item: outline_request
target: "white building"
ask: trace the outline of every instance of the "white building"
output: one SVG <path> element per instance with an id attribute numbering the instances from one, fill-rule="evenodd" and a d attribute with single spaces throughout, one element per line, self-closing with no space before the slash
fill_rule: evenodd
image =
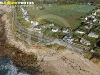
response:
<path id="1" fill-rule="evenodd" d="M 83 34 L 85 34 L 85 32 L 81 30 L 77 30 L 76 33 Z"/>
<path id="2" fill-rule="evenodd" d="M 91 43 L 83 38 L 81 38 L 80 42 L 83 44 L 89 46 L 87 45 L 91 45 Z"/>
<path id="3" fill-rule="evenodd" d="M 87 16 L 86 18 L 85 16 L 85 20 L 88 20 Z"/>
<path id="4" fill-rule="evenodd" d="M 52 28 L 52 32 L 58 32 L 58 28 Z"/>
<path id="5" fill-rule="evenodd" d="M 100 9 L 97 9 L 96 12 L 100 12 Z"/>
<path id="6" fill-rule="evenodd" d="M 88 35 L 89 37 L 98 38 L 100 36 L 96 34 L 92 32 L 91 31 Z"/>
<path id="7" fill-rule="evenodd" d="M 33 28 L 38 31 L 42 30 L 41 29 L 40 27 L 36 26 L 33 27 Z"/>
<path id="8" fill-rule="evenodd" d="M 53 26 L 54 26 L 54 23 L 51 23 L 48 25 Z"/>
<path id="9" fill-rule="evenodd" d="M 34 27 L 35 26 L 39 25 L 39 22 L 35 21 L 33 23 Z"/>
<path id="10" fill-rule="evenodd" d="M 91 14 L 95 15 L 93 16 L 96 16 L 97 13 L 95 12 Z"/>
<path id="11" fill-rule="evenodd" d="M 67 34 L 63 39 L 63 41 L 67 42 L 72 43 L 73 39 L 74 40 L 71 34 Z"/>
<path id="12" fill-rule="evenodd" d="M 94 17 L 93 22 L 96 22 L 98 20 L 95 18 Z"/>

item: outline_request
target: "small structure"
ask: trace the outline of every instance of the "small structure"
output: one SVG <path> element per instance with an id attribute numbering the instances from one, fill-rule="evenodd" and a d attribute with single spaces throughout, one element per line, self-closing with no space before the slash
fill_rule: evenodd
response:
<path id="1" fill-rule="evenodd" d="M 23 14 L 23 18 L 27 21 L 29 21 L 29 17 L 27 12 L 22 6 L 21 9 Z"/>
<path id="2" fill-rule="evenodd" d="M 88 2 L 88 5 L 93 5 L 95 3 L 93 2 Z"/>
<path id="3" fill-rule="evenodd" d="M 58 32 L 58 28 L 52 28 L 52 32 Z"/>
<path id="4" fill-rule="evenodd" d="M 86 30 L 87 29 L 91 29 L 93 25 L 89 23 L 85 25 Z"/>
<path id="5" fill-rule="evenodd" d="M 36 26 L 39 24 L 37 21 L 33 21 L 33 25 Z"/>
<path id="6" fill-rule="evenodd" d="M 35 23 L 32 21 L 31 21 L 30 20 L 31 24 Z"/>
<path id="7" fill-rule="evenodd" d="M 91 21 L 96 22 L 98 20 L 95 18 Z"/>
<path id="8" fill-rule="evenodd" d="M 74 40 L 72 35 L 71 34 L 67 34 L 63 39 L 63 41 L 67 42 L 71 42 L 70 43 Z"/>
<path id="9" fill-rule="evenodd" d="M 39 30 L 37 31 L 41 30 L 41 28 L 37 26 L 32 27 L 36 30 Z"/>
<path id="10" fill-rule="evenodd" d="M 92 32 L 91 31 L 88 35 L 89 37 L 98 38 L 100 36 L 96 34 Z"/>
<path id="11" fill-rule="evenodd" d="M 84 34 L 86 33 L 82 30 L 76 30 L 76 33 L 83 34 Z"/>
<path id="12" fill-rule="evenodd" d="M 80 42 L 83 44 L 89 46 L 87 45 L 91 45 L 91 43 L 85 39 L 83 38 L 81 38 Z"/>
<path id="13" fill-rule="evenodd" d="M 92 15 L 96 16 L 97 13 L 95 12 L 93 12 Z"/>
<path id="14" fill-rule="evenodd" d="M 88 19 L 86 16 L 85 18 L 86 22 Z"/>
<path id="15" fill-rule="evenodd" d="M 100 30 L 100 25 L 99 27 L 98 25 L 96 29 Z"/>
<path id="16" fill-rule="evenodd" d="M 70 33 L 70 29 L 68 28 L 61 28 L 61 31 L 64 33 Z"/>
<path id="17" fill-rule="evenodd" d="M 97 9 L 96 12 L 100 12 L 100 9 Z"/>
<path id="18" fill-rule="evenodd" d="M 52 22 L 51 21 L 49 25 L 51 26 L 54 26 L 54 23 Z"/>

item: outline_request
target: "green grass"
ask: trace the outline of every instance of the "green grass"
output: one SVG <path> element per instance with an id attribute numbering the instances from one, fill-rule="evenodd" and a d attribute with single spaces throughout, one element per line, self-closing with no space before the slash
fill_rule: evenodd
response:
<path id="1" fill-rule="evenodd" d="M 27 28 L 30 27 L 30 22 L 27 22 L 23 17 L 22 10 L 21 12 L 20 8 L 17 8 L 16 13 L 17 11 L 17 19 L 19 23 L 23 26 Z"/>
<path id="2" fill-rule="evenodd" d="M 100 6 L 100 4 L 96 4 L 96 6 Z"/>
<path id="3" fill-rule="evenodd" d="M 27 10 L 31 20 L 33 20 L 33 21 L 42 16 L 50 14 L 58 16 L 62 18 L 69 23 L 70 26 L 72 30 L 76 29 L 79 25 L 80 27 L 80 22 L 82 21 L 78 20 L 75 20 L 81 16 L 83 16 L 90 12 L 94 9 L 96 8 L 96 6 L 82 5 L 71 4 L 69 5 L 55 6 L 49 7 L 45 7 L 45 9 L 41 10 L 37 9 L 39 10 L 33 9 L 33 7 L 29 7 L 25 9 Z M 65 27 L 65 25 L 61 22 L 56 19 L 50 18 L 49 17 L 45 19 L 49 22 L 54 22 L 56 26 L 56 27 L 60 28 L 61 27 Z M 23 25 L 26 25 L 23 23 L 24 21 L 23 19 L 22 21 Z M 53 33 L 50 33 L 51 36 Z M 19 21 L 21 21 L 20 19 Z"/>

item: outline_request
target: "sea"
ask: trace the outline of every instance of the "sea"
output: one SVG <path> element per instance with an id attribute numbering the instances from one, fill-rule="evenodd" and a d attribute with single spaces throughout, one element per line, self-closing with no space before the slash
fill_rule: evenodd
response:
<path id="1" fill-rule="evenodd" d="M 18 72 L 18 68 L 17 67 L 13 65 L 13 63 L 10 59 L 9 57 L 5 56 L 1 58 L 0 59 L 0 75 L 31 75 L 26 73 L 27 72 Z"/>

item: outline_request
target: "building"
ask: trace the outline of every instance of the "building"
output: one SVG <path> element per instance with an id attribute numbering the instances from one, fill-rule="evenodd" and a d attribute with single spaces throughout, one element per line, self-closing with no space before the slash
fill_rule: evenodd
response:
<path id="1" fill-rule="evenodd" d="M 52 32 L 58 32 L 58 28 L 52 28 Z"/>
<path id="2" fill-rule="evenodd" d="M 100 30 L 100 25 L 99 27 L 98 25 L 96 29 Z"/>
<path id="3" fill-rule="evenodd" d="M 100 36 L 96 34 L 92 32 L 91 31 L 88 35 L 89 37 L 98 38 Z"/>
<path id="4" fill-rule="evenodd" d="M 64 33 L 70 33 L 70 29 L 68 28 L 61 28 L 61 31 Z"/>
<path id="5" fill-rule="evenodd" d="M 100 12 L 100 9 L 97 9 L 96 12 Z"/>
<path id="6" fill-rule="evenodd" d="M 74 40 L 72 35 L 70 34 L 66 34 L 68 35 L 64 36 L 63 41 L 67 42 L 71 42 L 70 43 Z"/>
<path id="7" fill-rule="evenodd" d="M 88 19 L 86 16 L 85 18 L 86 22 Z"/>
<path id="8" fill-rule="evenodd" d="M 98 14 L 95 12 L 93 12 L 92 15 L 96 16 Z"/>
<path id="9" fill-rule="evenodd" d="M 81 30 L 76 30 L 76 33 L 83 34 L 85 34 L 85 32 Z"/>
<path id="10" fill-rule="evenodd" d="M 94 26 L 93 25 L 89 23 L 90 24 L 86 24 L 85 27 L 86 29 L 90 29 Z"/>
<path id="11" fill-rule="evenodd" d="M 50 24 L 50 26 L 54 26 L 54 23 L 50 22 L 49 26 Z"/>
<path id="12" fill-rule="evenodd" d="M 36 30 L 40 31 L 42 29 L 40 27 L 36 26 L 32 27 Z"/>
<path id="13" fill-rule="evenodd" d="M 33 25 L 35 26 L 39 25 L 39 22 L 35 21 L 33 21 Z"/>
<path id="14" fill-rule="evenodd" d="M 81 38 L 80 42 L 83 44 L 89 46 L 87 45 L 91 45 L 90 41 L 88 41 L 83 38 Z"/>

